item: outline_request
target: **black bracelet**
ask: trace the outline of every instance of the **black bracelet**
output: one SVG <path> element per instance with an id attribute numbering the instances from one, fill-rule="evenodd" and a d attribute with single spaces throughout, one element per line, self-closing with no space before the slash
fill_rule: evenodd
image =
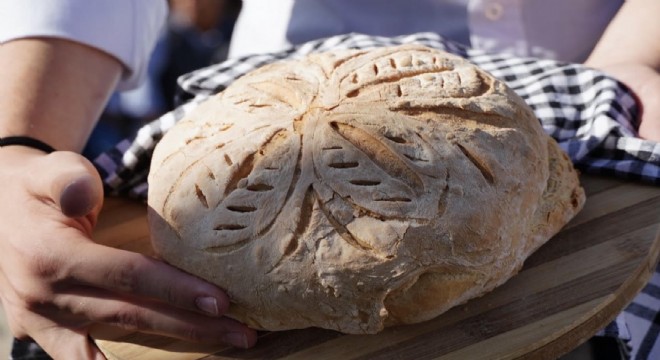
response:
<path id="1" fill-rule="evenodd" d="M 8 137 L 0 138 L 0 147 L 16 145 L 29 147 L 35 149 L 43 151 L 49 154 L 55 151 L 55 149 L 49 145 L 39 140 L 30 137 L 24 136 L 12 136 Z"/>

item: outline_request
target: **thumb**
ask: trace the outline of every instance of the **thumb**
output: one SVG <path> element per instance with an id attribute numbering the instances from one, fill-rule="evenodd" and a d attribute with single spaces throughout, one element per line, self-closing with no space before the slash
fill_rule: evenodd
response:
<path id="1" fill-rule="evenodd" d="M 43 185 L 42 189 L 47 190 L 49 196 L 65 216 L 72 218 L 78 218 L 90 215 L 95 216 L 101 209 L 103 202 L 103 188 L 102 181 L 97 171 L 91 163 L 81 155 L 72 152 L 58 151 L 43 158 L 45 170 L 44 174 L 50 174 L 40 181 Z"/>

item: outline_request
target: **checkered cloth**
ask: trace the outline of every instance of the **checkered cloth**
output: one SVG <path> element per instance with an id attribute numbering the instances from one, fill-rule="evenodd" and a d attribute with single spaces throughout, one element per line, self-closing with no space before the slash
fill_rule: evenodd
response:
<path id="1" fill-rule="evenodd" d="M 103 177 L 108 194 L 119 194 L 146 199 L 147 189 L 146 180 L 151 154 L 155 145 L 166 131 L 208 97 L 225 89 L 232 81 L 254 69 L 277 60 L 299 58 L 313 52 L 343 49 L 359 49 L 415 43 L 447 51 L 465 58 L 504 81 L 530 105 L 540 120 L 545 131 L 556 140 L 580 170 L 586 173 L 606 174 L 625 179 L 642 181 L 660 185 L 660 143 L 640 139 L 636 137 L 638 107 L 632 95 L 622 84 L 602 73 L 582 65 L 488 53 L 472 49 L 447 41 L 433 33 L 421 33 L 407 36 L 388 38 L 351 34 L 327 38 L 292 47 L 282 52 L 237 58 L 190 73 L 179 79 L 181 106 L 140 129 L 135 139 L 123 141 L 114 148 L 98 157 L 94 162 Z M 603 331 L 602 335 L 614 335 L 629 341 L 633 348 L 632 356 L 641 359 L 651 358 L 660 359 L 660 342 L 656 341 L 660 332 L 660 273 L 656 272 L 651 282 L 625 313 Z"/>

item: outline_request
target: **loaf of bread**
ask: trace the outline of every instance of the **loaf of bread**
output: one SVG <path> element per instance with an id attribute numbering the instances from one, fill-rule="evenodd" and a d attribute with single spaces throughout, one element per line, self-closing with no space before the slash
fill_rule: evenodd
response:
<path id="1" fill-rule="evenodd" d="M 561 229 L 581 208 L 586 198 L 572 164 L 553 139 L 545 134 L 530 108 L 502 82 L 459 57 L 421 46 L 406 46 L 330 52 L 267 65 L 240 78 L 227 89 L 209 99 L 169 131 L 156 147 L 149 177 L 149 220 L 154 248 L 165 261 L 225 288 L 233 302 L 228 315 L 257 329 L 275 330 L 318 327 L 356 334 L 380 332 L 384 327 L 426 321 L 463 302 L 485 294 L 514 276 L 528 256 Z"/>

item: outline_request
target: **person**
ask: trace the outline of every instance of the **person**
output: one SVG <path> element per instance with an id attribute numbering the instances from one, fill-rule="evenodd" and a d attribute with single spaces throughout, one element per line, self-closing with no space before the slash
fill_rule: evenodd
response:
<path id="1" fill-rule="evenodd" d="M 414 0 L 273 0 L 266 2 L 254 0 L 245 0 L 230 43 L 229 56 L 233 58 L 256 53 L 279 51 L 292 44 L 300 44 L 313 39 L 354 32 L 370 35 L 391 36 L 427 31 L 438 33 L 447 39 L 462 43 L 476 49 L 586 64 L 610 74 L 628 86 L 638 98 L 642 109 L 638 136 L 660 142 L 660 41 L 659 2 L 652 0 L 562 0 L 549 2 L 542 0 Z"/>
<path id="2" fill-rule="evenodd" d="M 0 68 L 4 80 L 0 87 L 0 141 L 0 181 L 3 185 L 0 195 L 0 252 L 0 294 L 13 334 L 23 338 L 31 337 L 56 358 L 102 358 L 102 354 L 86 339 L 89 324 L 99 322 L 196 341 L 223 341 L 243 348 L 255 345 L 256 333 L 245 326 L 222 316 L 228 305 L 228 297 L 222 290 L 154 259 L 94 244 L 92 230 L 102 204 L 101 182 L 89 162 L 78 155 L 109 95 L 116 86 L 123 88 L 138 81 L 145 63 L 146 43 L 153 44 L 153 34 L 164 10 L 163 0 L 48 0 L 5 0 L 0 3 L 0 15 L 3 20 L 0 32 Z M 418 16 L 425 13 L 422 3 L 469 6 L 485 2 L 418 0 L 413 7 L 408 0 L 379 1 L 375 0 L 270 0 L 266 2 L 246 0 L 233 43 L 244 44 L 245 31 L 263 35 L 260 28 L 291 40 L 294 34 L 303 34 L 313 26 L 326 25 L 323 14 L 334 21 L 348 15 L 357 16 L 355 24 L 372 18 L 368 10 L 391 9 L 394 21 L 372 21 L 374 32 L 387 31 L 395 24 L 422 26 Z M 658 4 L 650 0 L 630 0 L 621 6 L 587 61 L 603 68 L 637 66 L 633 78 L 641 83 L 627 80 L 642 101 L 645 115 L 653 112 L 653 94 L 657 94 L 657 22 L 653 21 Z M 641 122 L 640 135 L 651 137 L 657 126 L 652 118 Z M 257 46 L 274 43 L 257 35 L 252 44 L 254 51 L 275 50 Z M 331 5 L 364 6 L 361 12 L 329 7 L 336 12 L 321 13 Z M 58 20 L 46 24 L 47 32 L 35 31 L 46 18 Z M 330 32 L 358 31 L 349 27 L 329 27 Z M 17 136 L 24 146 L 10 146 L 8 138 Z M 490 10 L 492 17 L 503 16 L 508 9 Z M 41 141 L 59 151 L 47 153 L 34 147 L 50 150 Z M 631 23 L 642 31 L 631 32 L 628 27 Z M 626 43 L 626 51 L 611 52 Z M 294 16 L 290 5 L 298 6 Z M 489 44 L 489 38 L 483 38 L 481 44 Z M 24 137 L 40 140 L 36 144 Z"/>
<path id="3" fill-rule="evenodd" d="M 199 342 L 225 343 L 244 348 L 252 346 L 256 340 L 256 333 L 244 325 L 223 316 L 229 305 L 229 298 L 223 290 L 152 258 L 95 244 L 92 238 L 92 232 L 103 201 L 102 183 L 91 163 L 79 154 L 114 88 L 126 89 L 137 85 L 143 76 L 147 60 L 168 9 L 164 0 L 100 0 L 92 2 L 81 0 L 9 0 L 0 2 L 0 71 L 3 80 L 0 84 L 0 205 L 0 296 L 12 334 L 21 339 L 32 338 L 53 358 L 103 358 L 102 353 L 87 339 L 90 325 L 97 322 Z"/>

